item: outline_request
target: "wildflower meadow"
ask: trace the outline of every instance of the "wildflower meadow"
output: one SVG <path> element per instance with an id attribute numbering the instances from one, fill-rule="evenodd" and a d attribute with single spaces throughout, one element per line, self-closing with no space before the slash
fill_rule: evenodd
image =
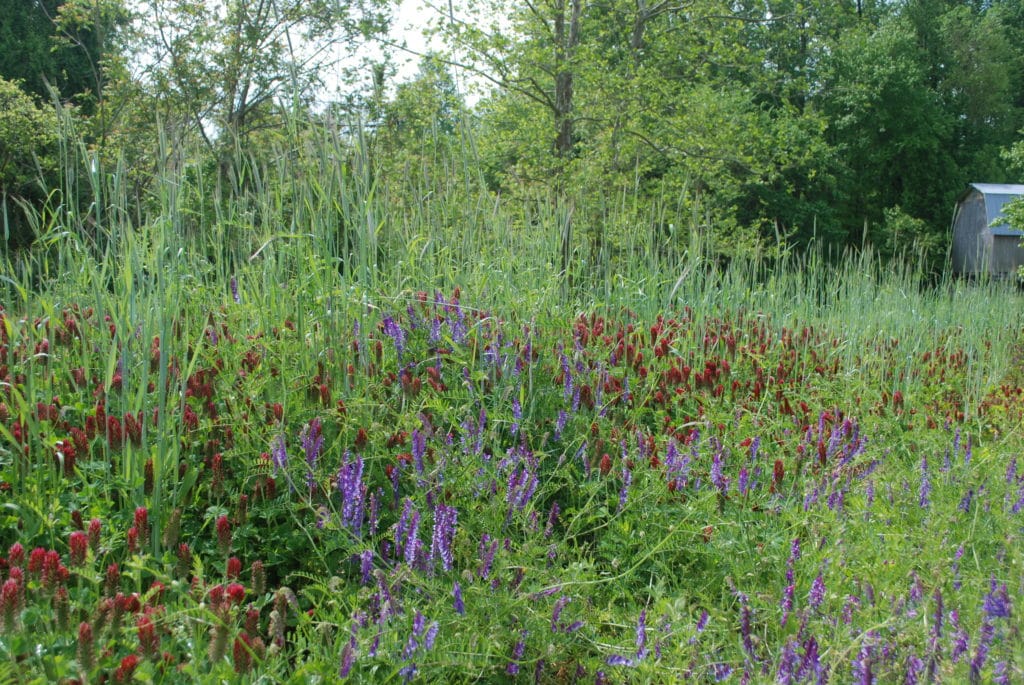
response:
<path id="1" fill-rule="evenodd" d="M 37 250 L 5 256 L 0 341 L 0 682 L 527 682 L 550 683 L 727 682 L 830 683 L 1020 682 L 1024 675 L 1021 617 L 1024 459 L 1020 294 L 1014 285 L 945 279 L 924 285 L 912 269 L 877 261 L 869 251 L 710 260 L 697 238 L 664 255 L 630 244 L 591 279 L 569 279 L 556 258 L 562 223 L 555 211 L 535 213 L 530 232 L 517 227 L 516 208 L 445 205 L 444 197 L 403 205 L 395 198 L 341 188 L 346 219 L 366 227 L 350 251 L 339 250 L 325 210 L 274 219 L 260 236 L 192 238 L 176 228 L 181 215 L 172 191 L 155 198 L 146 226 L 128 231 L 116 171 L 93 188 L 112 197 L 96 224 L 55 213 L 40 225 Z"/>

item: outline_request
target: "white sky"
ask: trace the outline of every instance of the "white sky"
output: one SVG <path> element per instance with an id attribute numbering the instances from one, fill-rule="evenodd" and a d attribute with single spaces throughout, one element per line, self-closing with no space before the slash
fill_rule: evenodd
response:
<path id="1" fill-rule="evenodd" d="M 391 92 L 398 83 L 411 81 L 418 73 L 421 56 L 430 50 L 443 50 L 444 43 L 436 38 L 429 39 L 423 34 L 431 22 L 438 22 L 440 11 L 447 15 L 448 0 L 399 0 L 394 11 L 389 39 L 392 43 L 407 46 L 407 51 L 394 47 L 389 48 L 391 65 L 396 69 L 387 86 Z M 466 74 L 456 68 L 451 68 L 462 95 L 470 105 L 480 99 L 479 88 L 469 88 L 470 84 L 480 86 L 479 79 L 467 79 Z M 336 55 L 344 63 L 352 64 L 360 58 L 370 57 L 380 60 L 383 56 L 382 50 L 372 46 L 361 54 L 348 59 L 345 55 Z M 450 0 L 457 16 L 461 0 Z M 332 86 L 329 82 L 328 90 L 336 89 L 340 84 Z M 370 75 L 366 74 L 365 83 L 370 84 Z M 351 84 L 346 89 L 351 90 Z"/>

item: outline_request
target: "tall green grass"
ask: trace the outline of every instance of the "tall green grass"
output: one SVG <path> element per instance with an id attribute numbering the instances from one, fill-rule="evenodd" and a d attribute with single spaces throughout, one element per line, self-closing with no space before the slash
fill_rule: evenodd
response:
<path id="1" fill-rule="evenodd" d="M 472 139 L 433 146 L 415 173 L 402 173 L 374 154 L 373 143 L 362 128 L 322 124 L 303 128 L 283 149 L 236 153 L 230 178 L 220 178 L 203 158 L 192 158 L 161 133 L 154 158 L 162 160 L 140 192 L 123 160 L 91 150 L 79 137 L 73 120 L 66 114 L 61 118 L 61 183 L 44 208 L 8 207 L 7 211 L 27 211 L 38 236 L 31 251 L 3 250 L 0 291 L 18 326 L 54 318 L 69 304 L 87 299 L 117 330 L 112 339 L 90 342 L 108 349 L 106 368 L 100 370 L 108 386 L 119 364 L 145 367 L 151 339 L 161 338 L 160 379 L 142 373 L 123 411 L 138 411 L 148 382 L 167 388 L 166 362 L 173 357 L 187 369 L 201 354 L 206 323 L 196 317 L 230 302 L 232 278 L 265 331 L 293 318 L 302 333 L 326 341 L 339 339 L 370 312 L 399 308 L 419 290 L 448 292 L 457 286 L 473 294 L 474 302 L 499 314 L 531 318 L 550 311 L 632 311 L 645 320 L 689 308 L 700 318 L 740 311 L 756 312 L 785 327 L 816 325 L 841 337 L 844 372 L 852 376 L 883 371 L 861 367 L 860 351 L 881 339 L 896 340 L 908 360 L 946 343 L 967 349 L 973 364 L 965 415 L 1010 369 L 1021 323 L 1018 291 L 1010 283 L 973 283 L 946 277 L 926 286 L 924 273 L 911 261 L 882 261 L 869 247 L 836 255 L 819 245 L 799 255 L 778 244 L 722 262 L 711 230 L 680 199 L 665 198 L 643 205 L 625 191 L 587 207 L 584 195 L 543 195 L 506 199 L 488 192 L 471 156 Z M 174 501 L 177 461 L 175 442 L 161 425 L 157 453 L 123 461 L 124 477 L 137 482 L 143 460 L 153 455 L 159 476 L 156 487 Z M 164 417 L 168 403 L 182 402 L 181 387 L 160 395 L 158 413 Z M 893 392 L 907 382 L 893 375 Z"/>

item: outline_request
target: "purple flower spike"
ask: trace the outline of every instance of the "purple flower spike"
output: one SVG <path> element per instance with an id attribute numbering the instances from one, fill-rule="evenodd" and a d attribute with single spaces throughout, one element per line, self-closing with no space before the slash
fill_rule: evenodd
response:
<path id="1" fill-rule="evenodd" d="M 286 444 L 284 435 L 277 435 L 274 439 L 271 444 L 272 463 L 274 467 L 274 474 L 276 475 L 279 469 L 284 469 L 287 462 L 287 457 Z"/>
<path id="2" fill-rule="evenodd" d="M 637 660 L 641 660 L 645 658 L 647 651 L 646 645 L 647 641 L 646 622 L 646 608 L 640 613 L 636 630 L 636 634 Z"/>
<path id="3" fill-rule="evenodd" d="M 506 668 L 506 672 L 510 675 L 518 675 L 520 667 L 518 662 L 522 659 L 525 650 L 525 641 L 526 631 L 524 630 L 521 638 L 514 646 L 511 658 Z"/>
<path id="4" fill-rule="evenodd" d="M 405 333 L 400 326 L 396 323 L 392 317 L 386 316 L 383 321 L 383 332 L 393 340 L 398 357 L 401 359 L 404 351 L 406 338 Z"/>
<path id="5" fill-rule="evenodd" d="M 452 543 L 456 532 L 458 513 L 455 508 L 439 503 L 435 509 L 434 524 L 430 556 L 431 560 L 440 560 L 443 571 L 450 571 L 453 566 L 453 558 Z"/>
<path id="6" fill-rule="evenodd" d="M 559 619 L 564 608 L 571 600 L 570 596 L 563 595 L 557 600 L 553 609 L 551 621 L 551 632 L 558 632 L 560 625 Z"/>
<path id="7" fill-rule="evenodd" d="M 453 587 L 453 606 L 456 613 L 461 616 L 465 614 L 465 607 L 463 599 L 461 587 L 457 580 L 455 581 Z"/>
<path id="8" fill-rule="evenodd" d="M 814 609 L 818 608 L 824 600 L 825 592 L 825 586 L 821 572 L 819 572 L 812 584 L 808 597 L 808 601 L 811 608 Z"/>
<path id="9" fill-rule="evenodd" d="M 982 625 L 981 630 L 981 634 L 975 652 L 975 654 L 970 664 L 970 679 L 971 683 L 976 683 L 981 681 L 981 672 L 984 666 L 992 640 L 994 636 L 994 626 L 986 620 Z"/>
<path id="10" fill-rule="evenodd" d="M 437 621 L 433 621 L 425 633 L 423 645 L 426 651 L 433 649 L 437 635 L 439 631 L 439 625 Z"/>
<path id="11" fill-rule="evenodd" d="M 985 595 L 983 602 L 983 610 L 988 618 L 1009 618 L 1011 614 L 1011 602 L 1006 584 L 997 585 L 994 575 L 990 578 L 990 592 Z"/>
<path id="12" fill-rule="evenodd" d="M 789 583 L 784 590 L 780 605 L 782 612 L 781 625 L 784 627 L 793 608 L 793 602 L 795 590 L 795 584 Z"/>
<path id="13" fill-rule="evenodd" d="M 426 452 L 426 437 L 425 432 L 418 429 L 414 429 L 411 438 L 412 442 L 411 451 L 417 474 L 422 475 L 424 472 L 423 458 Z"/>

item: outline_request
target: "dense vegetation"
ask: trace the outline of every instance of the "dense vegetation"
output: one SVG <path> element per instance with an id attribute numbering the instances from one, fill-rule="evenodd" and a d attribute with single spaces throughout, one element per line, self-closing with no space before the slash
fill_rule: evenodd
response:
<path id="1" fill-rule="evenodd" d="M 417 80 L 388 88 L 386 68 L 373 71 L 376 88 L 324 107 L 307 98 L 328 64 L 301 52 L 309 70 L 297 73 L 288 35 L 325 47 L 375 36 L 387 8 L 310 2 L 240 3 L 139 2 L 158 42 L 115 0 L 68 0 L 38 29 L 69 50 L 36 57 L 47 82 L 65 90 L 47 107 L 26 82 L 0 84 L 6 238 L 0 265 L 0 682 L 408 682 L 1015 682 L 1024 678 L 1021 635 L 1024 383 L 1020 294 L 1013 284 L 958 281 L 941 270 L 949 202 L 963 180 L 1005 180 L 1000 165 L 1024 156 L 1015 141 L 1016 72 L 1016 3 L 743 3 L 531 4 L 512 14 L 508 40 L 450 21 L 440 27 L 453 53 L 425 62 Z M 469 70 L 486 71 L 500 87 L 468 108 L 458 81 Z M 75 50 L 87 55 L 93 81 L 51 77 Z"/>
<path id="2" fill-rule="evenodd" d="M 37 0 L 0 31 L 0 74 L 48 106 L 55 86 L 79 133 L 108 171 L 124 166 L 135 196 L 152 191 L 153 173 L 166 154 L 204 186 L 203 199 L 190 198 L 192 228 L 207 233 L 258 184 L 278 183 L 268 169 L 322 124 L 339 127 L 347 140 L 359 121 L 373 155 L 375 188 L 452 179 L 472 198 L 555 196 L 570 214 L 564 248 L 581 251 L 592 264 L 623 248 L 641 225 L 661 242 L 685 243 L 692 228 L 714 235 L 716 252 L 726 257 L 784 243 L 801 249 L 816 241 L 842 247 L 871 243 L 880 254 L 922 253 L 940 271 L 954 200 L 968 182 L 1013 182 L 1017 155 L 1007 155 L 1024 125 L 1024 6 L 1017 0 L 802 0 L 621 2 L 474 0 L 417 15 L 441 48 L 422 57 L 420 71 L 412 81 L 395 81 L 394 66 L 404 54 L 392 40 L 376 51 L 394 8 L 379 0 L 346 3 L 153 0 L 126 5 L 120 0 Z M 33 207 L 77 203 L 84 212 L 93 198 L 65 197 L 48 146 L 37 167 L 14 136 L 4 136 L 0 184 L 9 201 L 28 197 Z M 7 126 L 34 134 L 40 117 L 19 104 Z M 18 243 L 32 239 L 32 225 L 15 210 L 4 221 Z M 48 197 L 32 182 L 39 168 L 46 174 Z M 612 222 L 627 203 L 631 222 Z"/>

